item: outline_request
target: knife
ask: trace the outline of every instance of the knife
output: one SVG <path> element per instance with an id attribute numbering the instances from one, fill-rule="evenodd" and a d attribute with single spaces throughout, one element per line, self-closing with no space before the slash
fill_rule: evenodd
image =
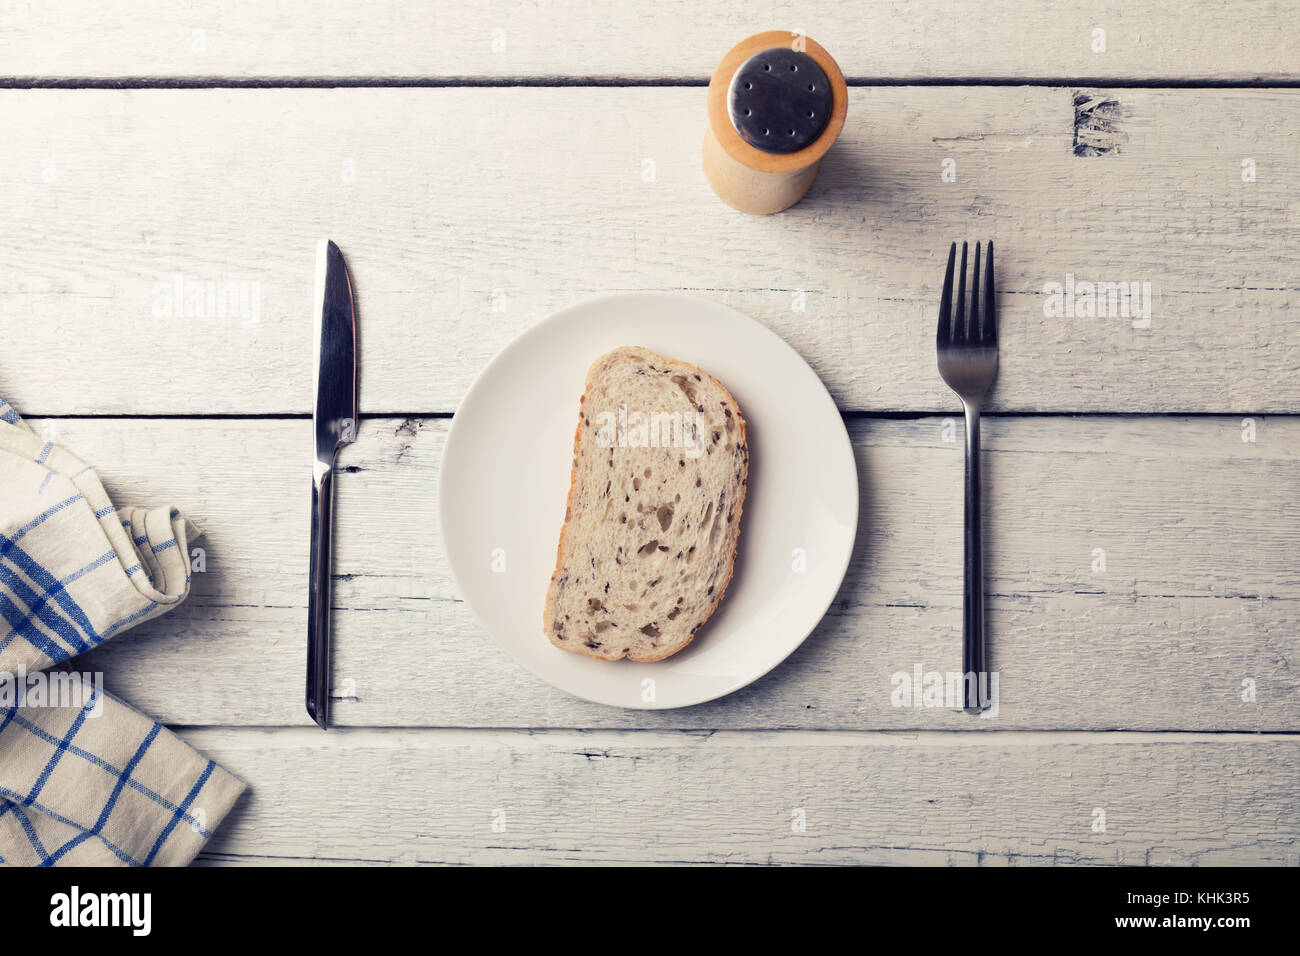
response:
<path id="1" fill-rule="evenodd" d="M 323 238 L 317 246 L 314 309 L 314 387 L 313 420 L 315 441 L 312 482 L 312 495 L 306 705 L 309 713 L 322 730 L 328 727 L 328 706 L 330 691 L 330 607 L 333 468 L 337 448 L 355 440 L 357 409 L 356 323 L 352 285 L 343 255 L 335 243 Z"/>

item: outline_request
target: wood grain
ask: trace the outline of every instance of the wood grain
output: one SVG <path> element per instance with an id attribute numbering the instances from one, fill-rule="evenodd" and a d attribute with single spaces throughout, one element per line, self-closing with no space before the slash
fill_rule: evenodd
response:
<path id="1" fill-rule="evenodd" d="M 659 0 L 651 5 L 543 0 L 450 0 L 413 4 L 382 0 L 324 5 L 292 0 L 272 4 L 248 2 L 140 0 L 129 5 L 69 0 L 47 9 L 31 5 L 0 23 L 0 69 L 9 77 L 269 79 L 385 77 L 434 81 L 515 78 L 547 81 L 567 77 L 704 80 L 725 51 L 742 38 L 763 29 L 796 28 L 827 45 L 850 77 L 861 80 L 1086 78 L 1245 81 L 1296 79 L 1299 65 L 1286 26 L 1295 17 L 1295 3 L 1287 1 L 1198 5 L 1193 18 L 1178 0 L 1009 2 L 952 5 L 941 0 L 847 3 L 836 0 L 807 0 L 796 7 L 770 0 L 724 3 Z M 1105 30 L 1104 51 L 1095 51 L 1096 29 Z"/>
<path id="2" fill-rule="evenodd" d="M 1291 0 L 1207 5 L 1193 17 L 1175 0 L 974 3 L 954 11 L 942 0 L 805 4 L 731 3 L 590 4 L 557 0 L 326 4 L 68 0 L 49 10 L 21 4 L 0 19 L 0 168 L 12 196 L 0 209 L 0 392 L 44 432 L 98 465 L 119 503 L 177 503 L 209 529 L 190 602 L 77 661 L 252 784 L 200 862 L 212 865 L 358 863 L 1297 864 L 1300 602 L 1300 347 L 1294 334 L 1300 90 L 1192 88 L 1300 82 Z M 907 412 L 908 418 L 849 418 L 863 489 L 858 548 L 837 602 L 801 650 L 764 680 L 721 702 L 676 712 L 625 712 L 584 704 L 528 676 L 482 630 L 456 592 L 442 553 L 435 506 L 446 419 L 485 361 L 525 327 L 582 297 L 629 290 L 666 290 L 723 300 L 779 332 L 810 361 L 845 412 Z M 768 219 L 735 214 L 711 194 L 699 165 L 707 80 L 725 49 L 760 28 L 795 26 L 827 45 L 853 85 L 845 131 L 802 204 Z M 976 720 L 940 707 L 894 707 L 894 674 L 959 667 L 961 446 L 954 401 L 935 375 L 931 335 L 948 241 L 995 241 L 1004 348 L 994 411 L 985 428 L 989 635 L 1001 692 L 997 716 Z M 340 462 L 335 591 L 335 732 L 309 729 L 303 708 L 308 420 L 309 382 L 312 248 L 322 234 L 344 247 L 360 294 L 364 423 Z M 1152 318 L 1046 316 L 1044 286 L 1067 279 L 1151 283 Z"/>
<path id="3" fill-rule="evenodd" d="M 839 597 L 822 624 L 792 658 L 760 682 L 719 702 L 676 712 L 627 712 L 579 702 L 528 675 L 478 626 L 450 579 L 441 550 L 435 494 L 447 419 L 369 419 L 341 457 L 336 506 L 334 719 L 346 726 L 765 728 L 1135 729 L 1288 731 L 1300 727 L 1300 576 L 1293 559 L 1300 549 L 1300 418 L 1257 418 L 1254 442 L 1244 442 L 1240 418 L 1034 417 L 989 418 L 984 425 L 990 666 L 1001 674 L 998 716 L 977 721 L 939 706 L 895 707 L 893 675 L 960 669 L 962 444 L 959 425 L 939 418 L 850 420 L 862 486 L 861 521 L 854 559 Z M 117 501 L 185 506 L 205 527 L 206 573 L 194 575 L 194 594 L 180 609 L 115 639 L 78 665 L 106 671 L 108 688 L 170 724 L 305 725 L 302 703 L 307 555 L 307 421 L 129 421 L 73 419 L 34 423 L 99 466 Z"/>
<path id="4" fill-rule="evenodd" d="M 409 864 L 615 863 L 1029 865 L 1297 865 L 1295 837 L 1300 820 L 1295 781 L 1300 770 L 1300 738 L 1287 736 L 1189 735 L 726 733 L 696 735 L 655 732 L 348 731 L 211 729 L 185 732 L 186 741 L 255 783 L 199 858 L 201 863 L 396 863 Z"/>
<path id="5" fill-rule="evenodd" d="M 944 259 L 951 239 L 996 240 L 1003 363 L 991 406 L 1004 411 L 1300 412 L 1300 341 L 1292 334 L 1300 191 L 1300 91 L 1128 90 L 1116 94 L 1119 119 L 1091 119 L 1090 150 L 1116 144 L 1110 155 L 1075 155 L 1075 99 L 1068 88 L 855 89 L 846 128 L 805 201 L 777 217 L 747 217 L 719 203 L 704 180 L 698 156 L 704 121 L 704 89 L 541 89 L 0 91 L 11 134 L 0 143 L 0 172 L 23 196 L 0 211 L 0 319 L 22 345 L 0 364 L 0 394 L 30 414 L 306 413 L 310 402 L 309 316 L 314 241 L 327 233 L 345 250 L 359 292 L 363 410 L 370 413 L 451 412 L 485 361 L 521 330 L 560 307 L 605 291 L 671 290 L 725 301 L 772 327 L 807 358 L 845 410 L 947 411 L 957 405 L 935 372 L 932 337 Z M 1043 288 L 1068 277 L 1149 283 L 1154 299 L 1150 328 L 1135 328 L 1131 318 L 1045 317 Z M 1242 158 L 1256 161 L 1257 181 L 1242 183 Z M 941 181 L 945 159 L 954 160 L 957 182 Z M 177 276 L 194 287 L 175 296 Z"/>

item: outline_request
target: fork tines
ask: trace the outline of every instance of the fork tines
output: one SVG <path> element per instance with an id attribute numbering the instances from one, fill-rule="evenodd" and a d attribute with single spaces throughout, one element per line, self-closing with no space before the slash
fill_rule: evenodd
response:
<path id="1" fill-rule="evenodd" d="M 993 243 L 989 241 L 983 277 L 982 295 L 983 303 L 981 307 L 980 263 L 981 259 L 980 243 L 976 243 L 971 280 L 971 292 L 969 308 L 969 323 L 967 322 L 966 277 L 967 243 L 963 241 L 961 249 L 961 263 L 956 294 L 956 309 L 953 309 L 953 284 L 956 253 L 956 242 L 951 244 L 943 288 L 936 341 L 941 345 L 982 345 L 996 347 L 997 341 L 996 318 L 994 303 Z"/>

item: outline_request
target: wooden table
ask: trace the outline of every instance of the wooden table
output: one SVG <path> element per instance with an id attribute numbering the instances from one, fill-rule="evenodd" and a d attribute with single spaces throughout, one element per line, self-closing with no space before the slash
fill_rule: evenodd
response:
<path id="1" fill-rule="evenodd" d="M 47 434 L 96 464 L 120 503 L 177 503 L 206 526 L 205 568 L 183 608 L 113 641 L 81 664 L 104 669 L 110 688 L 248 780 L 252 790 L 210 844 L 201 862 L 1231 863 L 1296 865 L 1300 822 L 1300 344 L 1295 277 L 1300 258 L 1300 63 L 1291 34 L 1300 3 L 1236 0 L 1188 13 L 1181 2 L 804 2 L 793 25 L 783 4 L 487 2 L 323 4 L 72 0 L 48 16 L 26 9 L 0 23 L 0 172 L 8 189 L 0 220 L 0 392 Z M 581 703 L 530 677 L 480 628 L 455 590 L 441 552 L 435 505 L 441 449 L 456 402 L 494 351 L 550 311 L 598 293 L 665 289 L 729 303 L 776 330 L 815 367 L 842 409 L 858 454 L 862 515 L 853 567 L 824 623 L 789 661 L 749 689 L 705 706 L 666 712 L 619 711 Z M 744 217 L 715 200 L 699 168 L 706 76 L 730 44 L 763 28 L 802 28 L 836 55 L 852 87 L 847 127 L 806 201 L 777 217 Z M 893 704 L 891 674 L 960 669 L 962 450 L 957 403 L 935 374 L 932 331 L 948 242 L 991 237 L 998 249 L 1003 366 L 985 428 L 988 626 L 1001 703 L 994 719 Z M 317 731 L 303 712 L 313 243 L 328 234 L 345 249 L 360 294 L 363 423 L 338 480 L 333 731 Z M 1067 280 L 1150 283 L 1151 316 L 1048 316 L 1045 288 Z"/>

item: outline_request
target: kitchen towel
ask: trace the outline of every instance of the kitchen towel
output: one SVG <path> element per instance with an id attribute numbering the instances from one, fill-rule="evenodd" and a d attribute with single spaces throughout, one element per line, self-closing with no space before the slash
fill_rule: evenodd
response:
<path id="1" fill-rule="evenodd" d="M 189 592 L 189 544 L 199 532 L 176 508 L 115 508 L 93 469 L 66 450 L 36 436 L 5 401 L 0 398 L 0 862 L 15 865 L 183 865 L 189 863 L 244 790 L 244 783 L 184 743 L 160 724 L 102 690 L 102 678 L 64 666 L 73 657 L 181 603 Z"/>

